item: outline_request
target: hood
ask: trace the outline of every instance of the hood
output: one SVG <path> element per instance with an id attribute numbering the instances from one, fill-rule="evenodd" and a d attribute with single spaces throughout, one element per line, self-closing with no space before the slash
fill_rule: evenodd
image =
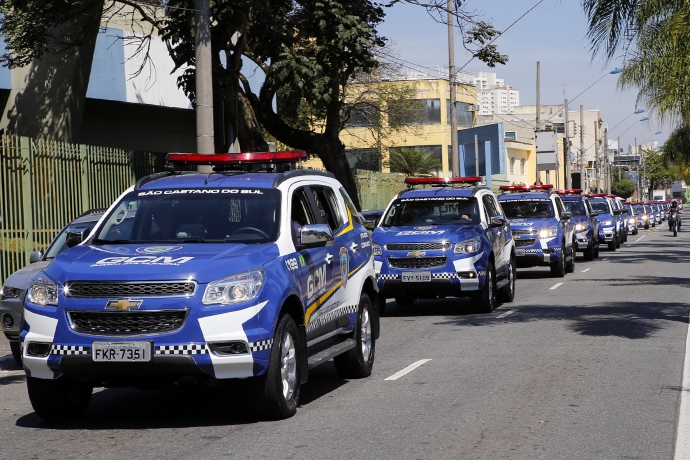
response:
<path id="1" fill-rule="evenodd" d="M 588 216 L 584 215 L 584 216 L 579 215 L 577 216 L 572 216 L 570 220 L 571 224 L 574 225 L 582 223 L 589 223 L 590 221 Z"/>
<path id="2" fill-rule="evenodd" d="M 272 243 L 250 245 L 225 243 L 221 244 L 205 243 L 175 245 L 162 245 L 126 244 L 95 246 L 77 246 L 59 255 L 45 271 L 53 280 L 61 284 L 70 280 L 93 281 L 158 281 L 192 279 L 200 283 L 206 283 L 245 270 L 259 268 L 280 254 L 276 245 Z"/>
<path id="3" fill-rule="evenodd" d="M 601 222 L 603 222 L 607 220 L 615 221 L 615 216 L 609 213 L 604 213 L 602 214 L 598 214 L 596 217 L 597 220 Z"/>
<path id="4" fill-rule="evenodd" d="M 533 228 L 537 229 L 541 229 L 550 228 L 558 225 L 558 220 L 554 217 L 549 218 L 522 218 L 508 219 L 511 229 L 515 230 Z"/>
<path id="5" fill-rule="evenodd" d="M 25 290 L 28 288 L 28 284 L 35 274 L 39 272 L 49 265 L 50 265 L 51 261 L 40 261 L 26 266 L 15 272 L 5 280 L 4 285 L 15 288 Z"/>
<path id="6" fill-rule="evenodd" d="M 459 242 L 472 237 L 479 236 L 483 233 L 481 225 L 473 224 L 452 226 L 447 225 L 439 226 L 405 226 L 377 227 L 372 234 L 372 240 L 378 244 L 382 244 L 398 242 L 402 243 L 415 242 L 435 242 L 442 240 L 453 242 Z"/>

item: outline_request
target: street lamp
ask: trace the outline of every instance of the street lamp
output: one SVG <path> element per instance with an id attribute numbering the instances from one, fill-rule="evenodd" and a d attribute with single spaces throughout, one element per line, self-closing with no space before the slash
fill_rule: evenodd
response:
<path id="1" fill-rule="evenodd" d="M 648 117 L 644 117 L 639 120 L 641 121 L 646 121 L 650 119 Z"/>

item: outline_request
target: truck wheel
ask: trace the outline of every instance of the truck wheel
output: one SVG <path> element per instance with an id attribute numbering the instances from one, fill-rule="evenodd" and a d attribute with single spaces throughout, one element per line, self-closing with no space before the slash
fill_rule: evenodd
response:
<path id="1" fill-rule="evenodd" d="M 271 419 L 282 419 L 290 417 L 296 413 L 301 387 L 301 377 L 300 360 L 297 353 L 301 348 L 298 342 L 301 337 L 295 322 L 289 314 L 285 314 L 280 319 L 277 326 L 267 370 L 265 375 L 258 377 L 248 386 L 255 392 L 254 396 L 256 408 L 261 415 Z"/>
<path id="2" fill-rule="evenodd" d="M 594 260 L 595 256 L 595 252 L 594 241 L 592 241 L 589 248 L 585 249 L 583 252 L 585 260 L 590 261 Z"/>
<path id="3" fill-rule="evenodd" d="M 497 298 L 499 302 L 508 303 L 513 302 L 515 293 L 516 266 L 516 262 L 514 257 L 511 257 L 510 265 L 508 274 L 509 280 L 508 284 L 498 290 L 497 294 Z"/>
<path id="4" fill-rule="evenodd" d="M 472 297 L 473 309 L 478 313 L 490 313 L 495 309 L 496 305 L 494 271 L 493 265 L 490 260 L 487 265 L 485 277 L 484 276 L 485 282 L 482 290 L 476 293 Z"/>
<path id="5" fill-rule="evenodd" d="M 576 252 L 574 248 L 575 246 L 573 242 L 573 245 L 571 249 L 571 261 L 567 264 L 566 268 L 566 272 L 569 273 L 573 273 L 575 270 L 575 262 Z"/>
<path id="6" fill-rule="evenodd" d="M 366 293 L 361 293 L 356 325 L 353 334 L 353 338 L 356 342 L 357 346 L 334 358 L 335 369 L 342 378 L 348 379 L 368 377 L 371 373 L 373 367 L 375 352 L 375 340 L 372 331 L 372 319 L 373 306 L 369 297 Z"/>
<path id="7" fill-rule="evenodd" d="M 378 296 L 378 303 L 379 317 L 385 316 L 386 307 L 386 303 L 387 299 L 385 295 L 379 293 Z"/>
<path id="8" fill-rule="evenodd" d="M 87 409 L 92 395 L 93 387 L 77 380 L 64 377 L 54 380 L 40 379 L 32 377 L 27 377 L 27 386 L 30 401 L 36 414 L 41 418 L 49 422 L 56 422 L 73 421 L 79 419 Z"/>
<path id="9" fill-rule="evenodd" d="M 564 277 L 566 272 L 565 260 L 566 254 L 565 246 L 561 246 L 561 255 L 558 261 L 551 264 L 551 277 Z"/>
<path id="10" fill-rule="evenodd" d="M 18 341 L 10 341 L 10 346 L 11 352 L 16 363 L 21 366 L 22 364 L 22 360 L 21 343 Z"/>
<path id="11" fill-rule="evenodd" d="M 617 236 L 616 241 L 616 248 L 620 248 L 622 237 L 623 236 Z"/>
<path id="12" fill-rule="evenodd" d="M 608 243 L 608 247 L 609 251 L 615 251 L 618 246 L 617 241 L 617 237 L 618 236 L 614 235 L 614 240 Z"/>

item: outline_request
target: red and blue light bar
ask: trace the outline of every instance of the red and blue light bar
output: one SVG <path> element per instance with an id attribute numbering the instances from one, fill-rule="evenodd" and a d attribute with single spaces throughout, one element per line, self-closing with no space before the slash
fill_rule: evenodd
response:
<path id="1" fill-rule="evenodd" d="M 522 185 L 500 186 L 499 190 L 503 191 L 514 192 L 520 192 L 543 191 L 548 191 L 554 188 L 552 184 L 542 184 L 538 185 Z"/>
<path id="2" fill-rule="evenodd" d="M 476 184 L 481 182 L 481 177 L 477 176 L 468 176 L 466 177 L 447 177 L 443 178 L 429 177 L 425 177 L 415 178 L 409 177 L 405 179 L 405 183 L 409 186 L 420 185 L 451 186 L 455 184 Z"/>
<path id="3" fill-rule="evenodd" d="M 166 156 L 166 162 L 173 164 L 202 165 L 218 165 L 216 166 L 229 165 L 254 164 L 292 162 L 307 159 L 307 153 L 301 149 L 296 151 L 267 152 L 208 154 L 186 153 L 168 153 Z"/>
<path id="4" fill-rule="evenodd" d="M 555 193 L 559 195 L 580 195 L 584 192 L 580 189 L 571 189 L 569 190 L 556 190 Z"/>
<path id="5" fill-rule="evenodd" d="M 605 193 L 587 193 L 589 194 L 585 194 L 585 196 L 590 198 L 593 197 L 607 197 L 609 196 Z"/>

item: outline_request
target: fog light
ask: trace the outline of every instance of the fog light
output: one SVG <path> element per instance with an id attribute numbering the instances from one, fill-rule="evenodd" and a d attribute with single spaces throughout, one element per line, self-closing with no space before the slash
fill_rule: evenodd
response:
<path id="1" fill-rule="evenodd" d="M 52 343 L 46 343 L 32 342 L 28 344 L 27 353 L 28 356 L 39 357 L 45 357 L 49 355 L 51 348 Z"/>
<path id="2" fill-rule="evenodd" d="M 9 313 L 6 313 L 2 315 L 2 323 L 5 328 L 10 328 L 14 325 L 14 321 L 12 317 Z"/>
<path id="3" fill-rule="evenodd" d="M 475 272 L 458 272 L 458 276 L 462 279 L 476 279 L 477 276 Z"/>
<path id="4" fill-rule="evenodd" d="M 248 347 L 245 342 L 237 341 L 232 342 L 225 342 L 209 343 L 208 345 L 210 349 L 214 354 L 219 355 L 229 355 L 248 354 Z"/>

